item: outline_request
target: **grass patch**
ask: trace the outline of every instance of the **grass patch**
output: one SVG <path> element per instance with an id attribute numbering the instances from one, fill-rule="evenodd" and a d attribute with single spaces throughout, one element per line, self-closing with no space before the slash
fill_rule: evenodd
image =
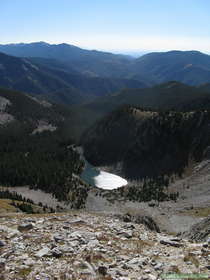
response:
<path id="1" fill-rule="evenodd" d="M 18 276 L 22 278 L 20 279 L 25 279 L 23 280 L 27 279 L 27 277 L 30 273 L 31 272 L 31 268 L 25 268 L 23 269 L 22 269 L 18 272 Z"/>
<path id="2" fill-rule="evenodd" d="M 14 213 L 19 212 L 16 207 L 15 207 L 11 205 L 12 201 L 13 200 L 7 199 L 0 199 L 0 213 L 11 213 L 9 212 Z"/>
<path id="3" fill-rule="evenodd" d="M 194 217 L 206 217 L 210 216 L 210 207 L 207 207 L 203 208 L 197 208 L 191 209 L 183 212 L 181 213 L 187 214 Z"/>
<path id="4" fill-rule="evenodd" d="M 131 252 L 136 252 L 134 253 L 138 254 L 142 253 L 143 250 L 146 250 L 146 248 L 154 246 L 154 242 L 143 240 L 134 240 L 130 239 L 132 240 L 125 240 L 121 241 L 121 249 L 124 253 L 125 254 L 129 254 Z"/>
<path id="5" fill-rule="evenodd" d="M 192 253 L 188 253 L 188 254 L 184 256 L 184 262 L 189 262 L 189 261 L 193 264 L 198 268 L 200 264 L 198 260 Z"/>

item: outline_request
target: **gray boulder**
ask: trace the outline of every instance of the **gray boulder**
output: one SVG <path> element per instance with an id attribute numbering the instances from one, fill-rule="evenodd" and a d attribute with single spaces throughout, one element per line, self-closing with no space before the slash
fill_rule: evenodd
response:
<path id="1" fill-rule="evenodd" d="M 0 240 L 0 247 L 4 247 L 5 245 L 5 243 L 4 242 Z"/>
<path id="2" fill-rule="evenodd" d="M 29 231 L 29 230 L 33 229 L 33 225 L 30 223 L 26 224 L 22 224 L 18 226 L 18 230 L 21 232 L 25 231 Z"/>

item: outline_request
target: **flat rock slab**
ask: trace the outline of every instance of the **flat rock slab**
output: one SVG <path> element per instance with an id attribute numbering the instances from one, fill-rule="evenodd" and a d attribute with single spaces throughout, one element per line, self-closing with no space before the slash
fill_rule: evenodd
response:
<path id="1" fill-rule="evenodd" d="M 38 251 L 35 255 L 35 256 L 40 258 L 46 256 L 50 256 L 51 254 L 50 249 L 46 247 Z"/>
<path id="2" fill-rule="evenodd" d="M 167 245 L 175 247 L 181 247 L 184 245 L 182 243 L 168 239 L 162 239 L 161 241 L 160 239 L 160 244 Z"/>

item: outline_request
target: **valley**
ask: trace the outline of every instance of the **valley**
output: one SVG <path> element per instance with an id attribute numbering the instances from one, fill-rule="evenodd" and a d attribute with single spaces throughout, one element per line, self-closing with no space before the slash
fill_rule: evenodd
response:
<path id="1" fill-rule="evenodd" d="M 0 271 L 4 271 L 3 277 L 0 273 L 0 280 L 27 279 L 117 280 L 156 279 L 163 273 L 209 273 L 210 203 L 210 71 L 210 56 L 196 51 L 176 51 L 149 53 L 138 58 L 105 52 L 87 50 L 66 44 L 38 43 L 0 45 L 0 121 Z"/>

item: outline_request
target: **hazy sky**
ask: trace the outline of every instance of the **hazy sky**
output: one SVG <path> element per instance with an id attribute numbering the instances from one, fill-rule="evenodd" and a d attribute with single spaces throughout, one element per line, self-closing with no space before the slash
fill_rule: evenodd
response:
<path id="1" fill-rule="evenodd" d="M 123 51 L 142 51 L 179 49 L 184 50 L 190 50 L 195 49 L 206 52 L 210 52 L 210 0 L 0 0 L 0 9 L 1 13 L 0 20 L 0 43 L 45 41 L 51 43 L 59 43 L 64 42 L 91 49 Z"/>

